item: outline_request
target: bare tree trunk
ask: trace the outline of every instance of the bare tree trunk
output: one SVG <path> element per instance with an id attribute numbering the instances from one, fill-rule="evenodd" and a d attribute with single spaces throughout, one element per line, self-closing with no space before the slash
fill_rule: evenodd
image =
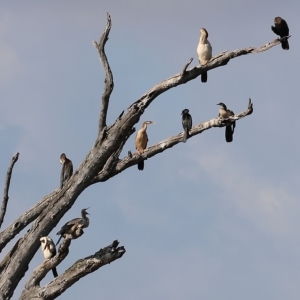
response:
<path id="1" fill-rule="evenodd" d="M 107 14 L 107 24 L 99 43 L 93 42 L 98 51 L 105 73 L 105 84 L 100 113 L 98 134 L 94 145 L 71 178 L 62 189 L 58 189 L 47 195 L 0 233 L 0 252 L 23 228 L 32 223 L 31 229 L 19 239 L 0 264 L 0 299 L 10 299 L 19 283 L 26 273 L 29 264 L 39 247 L 39 237 L 48 235 L 72 206 L 83 191 L 91 185 L 100 182 L 105 181 L 136 164 L 143 159 L 148 159 L 173 147 L 182 141 L 182 132 L 166 139 L 148 148 L 141 154 L 130 154 L 124 158 L 120 159 L 120 154 L 127 140 L 135 131 L 135 125 L 150 104 L 161 94 L 179 85 L 184 84 L 200 76 L 202 73 L 227 64 L 230 60 L 243 55 L 265 51 L 281 43 L 278 39 L 259 48 L 251 47 L 230 52 L 225 51 L 214 57 L 204 66 L 197 66 L 187 70 L 192 61 L 192 59 L 184 66 L 181 72 L 169 78 L 154 86 L 139 99 L 130 105 L 127 110 L 122 112 L 113 124 L 107 126 L 106 121 L 110 97 L 114 86 L 113 77 L 104 49 L 111 27 L 111 18 Z M 109 246 L 101 249 L 91 256 L 82 259 L 73 264 L 70 268 L 46 285 L 40 288 L 40 282 L 51 269 L 59 264 L 67 255 L 71 242 L 67 237 L 60 246 L 57 255 L 41 264 L 33 273 L 28 280 L 21 296 L 22 300 L 37 299 L 54 299 L 70 287 L 81 278 L 98 269 L 104 265 L 122 257 L 126 250 L 123 246 L 118 247 L 119 242 L 115 241 Z M 192 137 L 214 127 L 223 127 L 232 122 L 237 121 L 253 113 L 253 106 L 250 99 L 247 108 L 243 112 L 225 120 L 218 117 L 195 125 L 192 129 L 190 135 Z M 15 156 L 12 161 L 5 189 L 4 201 L 2 207 L 0 221 L 1 225 L 5 214 L 8 197 L 8 191 L 12 168 L 18 157 Z"/>

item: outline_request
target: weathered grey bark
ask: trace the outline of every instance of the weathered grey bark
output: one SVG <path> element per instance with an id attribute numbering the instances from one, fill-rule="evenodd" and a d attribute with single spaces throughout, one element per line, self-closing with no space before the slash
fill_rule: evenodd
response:
<path id="1" fill-rule="evenodd" d="M 106 126 L 106 119 L 110 95 L 113 88 L 113 77 L 104 51 L 104 47 L 109 35 L 111 24 L 110 16 L 108 14 L 106 28 L 98 44 L 94 43 L 98 50 L 105 72 L 105 84 L 99 120 L 99 131 L 94 145 L 72 177 L 62 189 L 58 189 L 46 196 L 9 226 L 0 235 L 0 251 L 23 229 L 29 224 L 33 224 L 26 234 L 19 239 L 0 264 L 0 299 L 10 299 L 19 282 L 23 277 L 28 269 L 29 264 L 39 247 L 39 238 L 50 233 L 67 211 L 71 208 L 82 191 L 94 183 L 107 180 L 128 168 L 138 163 L 140 159 L 149 158 L 170 148 L 179 143 L 182 137 L 182 133 L 167 139 L 149 148 L 141 155 L 132 155 L 120 160 L 119 156 L 127 140 L 135 131 L 134 127 L 147 107 L 161 94 L 172 88 L 190 81 L 196 78 L 204 72 L 227 64 L 231 59 L 243 55 L 265 51 L 281 43 L 278 39 L 259 48 L 249 48 L 228 52 L 223 52 L 215 57 L 205 66 L 197 66 L 187 71 L 192 59 L 186 64 L 181 72 L 163 81 L 152 88 L 120 115 L 113 124 Z M 84 264 L 89 264 L 90 268 L 86 270 L 82 266 L 82 260 L 44 287 L 40 288 L 39 283 L 43 276 L 63 259 L 66 252 L 62 251 L 48 262 L 37 268 L 28 281 L 21 299 L 54 299 L 80 278 L 97 269 L 103 265 L 121 257 L 125 252 L 124 247 L 117 247 L 116 242 L 112 245 L 83 260 Z M 247 110 L 231 119 L 223 120 L 217 118 L 198 124 L 192 128 L 191 137 L 213 127 L 222 127 L 229 122 L 240 119 L 252 113 L 252 105 L 250 100 Z M 57 285 L 62 278 L 67 280 L 65 285 Z M 62 247 L 67 247 L 68 242 L 64 241 Z"/>

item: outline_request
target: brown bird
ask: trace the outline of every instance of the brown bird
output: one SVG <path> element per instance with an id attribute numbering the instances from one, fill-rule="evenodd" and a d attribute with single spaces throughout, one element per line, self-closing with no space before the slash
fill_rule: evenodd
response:
<path id="1" fill-rule="evenodd" d="M 135 144 L 137 152 L 141 154 L 142 153 L 144 152 L 144 149 L 146 149 L 148 140 L 148 136 L 146 131 L 147 129 L 147 125 L 154 124 L 155 124 L 154 122 L 150 121 L 145 121 L 142 125 L 142 127 L 137 133 L 135 140 Z M 138 168 L 139 170 L 143 170 L 144 168 L 144 160 L 141 160 L 138 164 Z"/>
<path id="2" fill-rule="evenodd" d="M 56 248 L 54 243 L 52 239 L 48 236 L 40 237 L 41 249 L 45 259 L 46 260 L 53 258 L 56 254 Z M 55 277 L 59 276 L 58 275 L 56 268 L 53 268 L 52 270 L 54 278 Z"/>
<path id="3" fill-rule="evenodd" d="M 62 167 L 60 179 L 60 188 L 62 188 L 67 182 L 73 174 L 73 165 L 71 160 L 66 157 L 65 153 L 62 153 L 60 157 L 60 162 L 62 165 Z"/>
<path id="4" fill-rule="evenodd" d="M 288 36 L 289 36 L 289 28 L 286 21 L 280 17 L 275 17 L 274 21 L 275 27 L 273 26 L 271 26 L 272 31 L 277 35 L 279 35 L 281 39 L 282 38 Z M 287 50 L 289 50 L 289 44 L 287 39 L 281 41 L 282 49 Z"/>
<path id="5" fill-rule="evenodd" d="M 201 28 L 200 31 L 200 39 L 199 43 L 197 47 L 197 52 L 199 61 L 202 66 L 206 65 L 211 58 L 212 56 L 212 47 L 210 43 L 207 39 L 208 37 L 208 33 L 206 29 L 205 28 Z M 203 82 L 207 82 L 207 72 L 205 72 L 201 74 L 201 81 Z"/>
<path id="6" fill-rule="evenodd" d="M 63 236 L 64 238 L 68 237 L 72 239 L 76 239 L 81 236 L 84 232 L 83 233 L 83 228 L 85 228 L 89 226 L 89 218 L 86 216 L 89 214 L 86 210 L 89 208 L 85 209 L 82 209 L 81 212 L 82 218 L 76 218 L 71 220 L 65 224 L 57 234 L 61 236 L 56 244 L 57 245 L 60 241 Z"/>
<path id="7" fill-rule="evenodd" d="M 216 104 L 221 106 L 221 108 L 219 110 L 219 117 L 223 119 L 228 119 L 230 116 L 234 116 L 234 112 L 228 109 L 227 108 L 225 104 L 221 102 L 222 103 Z M 225 136 L 226 142 L 232 142 L 233 140 L 233 135 L 236 124 L 236 122 L 235 121 L 226 126 L 225 132 Z"/>

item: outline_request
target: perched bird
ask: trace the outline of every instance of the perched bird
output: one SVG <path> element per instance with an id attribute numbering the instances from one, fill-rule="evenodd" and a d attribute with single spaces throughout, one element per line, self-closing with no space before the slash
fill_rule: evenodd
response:
<path id="1" fill-rule="evenodd" d="M 182 124 L 184 131 L 182 143 L 183 142 L 185 143 L 186 141 L 189 137 L 189 131 L 191 130 L 192 126 L 192 118 L 190 114 L 188 109 L 184 109 L 182 112 Z"/>
<path id="2" fill-rule="evenodd" d="M 137 152 L 141 154 L 142 153 L 144 152 L 144 149 L 146 149 L 148 140 L 148 136 L 146 131 L 147 129 L 147 125 L 154 124 L 155 124 L 154 122 L 150 121 L 145 121 L 142 125 L 142 127 L 137 133 L 135 140 L 135 144 Z M 139 170 L 143 170 L 144 168 L 144 160 L 141 160 L 138 164 L 138 168 Z"/>
<path id="3" fill-rule="evenodd" d="M 82 209 L 81 212 L 82 218 L 76 218 L 71 220 L 65 224 L 57 234 L 61 236 L 56 244 L 57 246 L 60 241 L 63 236 L 64 238 L 68 237 L 72 239 L 76 239 L 82 235 L 84 233 L 83 228 L 85 228 L 89 226 L 89 219 L 87 216 L 89 213 L 86 211 L 88 208 L 84 209 Z"/>
<path id="4" fill-rule="evenodd" d="M 197 52 L 199 61 L 201 65 L 206 65 L 209 60 L 211 59 L 212 55 L 212 47 L 210 43 L 207 39 L 208 37 L 208 33 L 206 29 L 205 28 L 201 28 L 200 31 L 200 38 L 199 43 L 197 47 Z M 203 82 L 207 82 L 207 72 L 205 72 L 201 74 L 201 81 Z"/>
<path id="5" fill-rule="evenodd" d="M 56 248 L 54 243 L 52 239 L 48 236 L 40 237 L 41 249 L 45 259 L 46 260 L 53 258 L 56 254 Z M 54 277 L 57 277 L 58 275 L 56 268 L 53 268 L 52 270 Z"/>
<path id="6" fill-rule="evenodd" d="M 282 38 L 285 37 L 289 35 L 289 28 L 285 20 L 280 17 L 275 17 L 274 22 L 275 27 L 273 26 L 271 26 L 272 31 L 277 35 L 279 35 L 281 39 Z M 289 44 L 287 39 L 282 41 L 281 40 L 282 48 L 282 49 L 287 50 L 289 50 Z"/>
<path id="7" fill-rule="evenodd" d="M 221 106 L 221 108 L 219 110 L 219 117 L 223 119 L 227 119 L 231 116 L 234 116 L 234 112 L 228 109 L 227 108 L 225 104 L 221 102 L 221 103 L 216 104 Z M 225 132 L 225 136 L 226 142 L 232 142 L 233 140 L 233 135 L 236 124 L 236 122 L 235 121 L 226 126 Z"/>
<path id="8" fill-rule="evenodd" d="M 60 162 L 62 165 L 62 167 L 60 179 L 60 188 L 62 188 L 67 182 L 73 174 L 73 165 L 71 160 L 66 157 L 65 153 L 62 153 L 60 157 Z"/>

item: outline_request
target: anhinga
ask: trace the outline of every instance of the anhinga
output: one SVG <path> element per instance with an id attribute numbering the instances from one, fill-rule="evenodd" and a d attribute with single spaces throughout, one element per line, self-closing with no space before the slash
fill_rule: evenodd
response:
<path id="1" fill-rule="evenodd" d="M 62 165 L 62 167 L 60 179 L 60 188 L 62 188 L 67 182 L 73 174 L 73 165 L 71 160 L 66 157 L 65 153 L 62 153 L 60 157 L 60 162 Z"/>
<path id="2" fill-rule="evenodd" d="M 56 248 L 54 243 L 52 239 L 48 236 L 45 236 L 40 238 L 41 248 L 43 255 L 46 261 L 47 260 L 53 258 L 56 254 Z M 56 268 L 53 268 L 52 270 L 54 278 L 55 277 L 59 276 L 58 275 Z"/>
<path id="3" fill-rule="evenodd" d="M 197 47 L 197 52 L 199 61 L 201 65 L 206 65 L 209 60 L 211 59 L 212 55 L 212 47 L 210 43 L 207 39 L 208 37 L 208 33 L 206 29 L 205 28 L 201 28 L 200 30 L 200 34 L 201 34 L 199 43 Z M 201 74 L 201 81 L 203 82 L 207 82 L 207 72 L 205 72 Z"/>
<path id="4" fill-rule="evenodd" d="M 183 142 L 184 144 L 189 137 L 189 131 L 191 130 L 192 126 L 192 118 L 190 114 L 188 109 L 184 109 L 182 112 L 182 124 L 184 131 L 182 143 Z"/>
<path id="5" fill-rule="evenodd" d="M 84 233 L 83 228 L 85 228 L 89 226 L 89 219 L 87 216 L 89 213 L 86 211 L 88 208 L 84 209 L 82 209 L 81 212 L 82 218 L 76 218 L 71 220 L 65 224 L 57 234 L 61 236 L 56 244 L 57 245 L 60 241 L 63 236 L 64 238 L 68 237 L 72 239 L 76 239 L 82 235 Z"/>
<path id="6" fill-rule="evenodd" d="M 286 21 L 280 17 L 275 17 L 274 22 L 275 27 L 273 26 L 271 26 L 272 31 L 277 35 L 279 35 L 281 39 L 282 38 L 285 37 L 289 35 L 289 28 Z M 287 39 L 281 41 L 282 49 L 287 50 L 289 50 L 289 44 Z"/>
<path id="7" fill-rule="evenodd" d="M 228 109 L 227 108 L 225 104 L 221 102 L 221 103 L 216 104 L 221 106 L 221 108 L 219 110 L 219 117 L 223 119 L 227 119 L 231 116 L 234 116 L 234 112 Z M 232 142 L 233 140 L 233 135 L 236 124 L 236 122 L 235 121 L 226 126 L 225 132 L 225 136 L 226 142 Z"/>
<path id="8" fill-rule="evenodd" d="M 137 152 L 141 154 L 142 153 L 144 152 L 144 149 L 146 149 L 148 140 L 148 136 L 146 131 L 147 129 L 147 125 L 154 124 L 155 124 L 154 122 L 150 121 L 145 121 L 142 125 L 142 127 L 137 133 L 135 140 L 135 144 Z M 138 168 L 139 170 L 143 170 L 144 168 L 144 160 L 141 160 L 138 164 Z"/>

